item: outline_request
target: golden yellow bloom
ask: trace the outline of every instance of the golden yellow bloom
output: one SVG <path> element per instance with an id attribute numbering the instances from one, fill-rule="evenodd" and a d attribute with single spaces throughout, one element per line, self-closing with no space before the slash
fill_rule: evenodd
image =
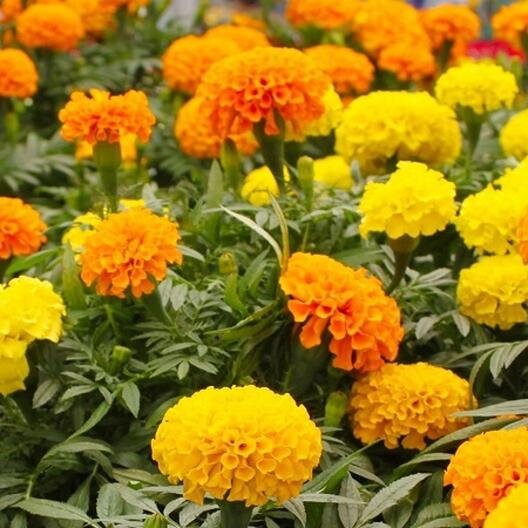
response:
<path id="1" fill-rule="evenodd" d="M 2 344 L 0 339 L 0 394 L 6 396 L 12 393 L 25 388 L 24 380 L 29 375 L 29 366 L 26 357 L 15 358 L 3 357 L 1 353 Z"/>
<path id="2" fill-rule="evenodd" d="M 387 361 L 394 361 L 398 353 L 399 344 L 403 337 L 403 329 L 400 322 L 400 312 L 395 300 L 386 295 L 379 280 L 371 275 L 363 268 L 354 270 L 327 256 L 304 253 L 295 253 L 290 259 L 286 270 L 280 280 L 281 289 L 291 298 L 288 302 L 288 307 L 296 323 L 303 323 L 300 339 L 303 346 L 309 349 L 321 344 L 323 332 L 328 329 L 330 336 L 329 351 L 336 356 L 332 365 L 347 371 L 367 372 L 377 370 Z"/>
<path id="3" fill-rule="evenodd" d="M 494 111 L 504 107 L 510 108 L 518 92 L 515 76 L 498 65 L 490 63 L 467 62 L 458 66 L 452 67 L 438 78 L 435 88 L 435 93 L 439 101 L 453 108 L 459 107 L 468 107 L 478 114 Z"/>
<path id="4" fill-rule="evenodd" d="M 274 116 L 276 111 L 295 133 L 302 133 L 306 126 L 323 116 L 325 109 L 323 98 L 331 86 L 331 81 L 313 62 L 310 58 L 298 50 L 286 48 L 263 47 L 244 52 L 224 59 L 214 64 L 207 72 L 198 90 L 197 94 L 204 99 L 203 110 L 211 120 L 214 128 L 222 138 L 250 131 L 255 123 L 264 122 L 266 135 L 274 135 L 280 132 Z"/>
<path id="5" fill-rule="evenodd" d="M 511 117 L 501 130 L 500 135 L 500 143 L 504 153 L 509 156 L 513 156 L 519 160 L 525 159 L 528 155 L 528 110 L 524 110 Z"/>
<path id="6" fill-rule="evenodd" d="M 484 523 L 484 528 L 525 528 L 528 524 L 528 483 L 525 483 L 513 486 L 507 495 L 501 499 L 496 508 L 489 514 Z"/>
<path id="7" fill-rule="evenodd" d="M 362 221 L 359 229 L 362 236 L 367 236 L 369 232 L 385 232 L 391 239 L 397 239 L 405 235 L 415 238 L 421 235 L 428 236 L 445 229 L 448 223 L 454 218 L 456 211 L 455 199 L 456 191 L 455 184 L 446 180 L 442 173 L 429 169 L 425 164 L 414 162 L 398 162 L 398 168 L 390 177 L 386 183 L 368 182 L 359 205 L 359 210 L 362 215 Z"/>
<path id="8" fill-rule="evenodd" d="M 524 159 L 516 168 L 509 168 L 505 171 L 504 175 L 497 179 L 495 182 L 500 188 L 506 191 L 512 191 L 521 194 L 525 194 L 528 188 L 528 159 Z"/>
<path id="9" fill-rule="evenodd" d="M 253 205 L 258 207 L 271 204 L 270 194 L 276 197 L 279 197 L 279 187 L 271 171 L 267 166 L 264 166 L 253 170 L 247 175 L 244 181 L 240 192 L 243 199 L 247 201 Z M 284 178 L 287 182 L 290 178 L 287 168 L 284 168 Z"/>
<path id="10" fill-rule="evenodd" d="M 321 433 L 311 420 L 304 406 L 298 406 L 289 394 L 279 395 L 266 388 L 249 387 L 216 388 L 210 387 L 183 398 L 167 411 L 152 443 L 153 458 L 158 464 L 160 471 L 173 483 L 183 482 L 185 498 L 202 505 L 204 493 L 229 501 L 243 501 L 248 506 L 262 505 L 271 499 L 283 502 L 298 495 L 304 482 L 311 479 L 314 467 L 318 465 L 322 450 Z"/>
<path id="11" fill-rule="evenodd" d="M 377 64 L 379 69 L 393 73 L 400 81 L 405 82 L 412 81 L 416 82 L 424 79 L 433 77 L 436 71 L 436 61 L 431 51 L 425 47 L 417 47 L 415 42 L 406 40 L 402 40 L 382 49 L 379 54 Z"/>
<path id="12" fill-rule="evenodd" d="M 0 97 L 8 97 L 23 98 L 30 97 L 36 93 L 38 82 L 38 75 L 36 67 L 34 63 L 28 55 L 20 50 L 7 48 L 5 49 L 0 49 Z"/>
<path id="13" fill-rule="evenodd" d="M 162 58 L 164 80 L 170 88 L 190 95 L 194 94 L 204 75 L 213 64 L 230 55 L 236 54 L 241 51 L 237 44 L 230 39 L 215 37 L 198 37 L 191 34 L 174 41 L 165 52 Z"/>
<path id="14" fill-rule="evenodd" d="M 445 485 L 453 485 L 451 500 L 453 510 L 459 519 L 469 524 L 471 528 L 481 528 L 487 515 L 494 510 L 503 498 L 510 492 L 512 487 L 518 486 L 528 482 L 528 453 L 526 449 L 528 442 L 528 429 L 523 427 L 515 429 L 492 431 L 480 434 L 463 443 L 457 450 L 450 463 L 444 478 Z M 508 528 L 513 528 L 513 524 L 507 524 Z"/>
<path id="15" fill-rule="evenodd" d="M 524 265 L 521 257 L 515 253 L 510 255 L 482 257 L 480 261 L 461 271 L 457 289 L 457 296 L 460 312 L 481 324 L 506 330 L 518 323 L 528 322 L 528 313 L 524 305 L 528 300 L 528 266 Z"/>
<path id="16" fill-rule="evenodd" d="M 78 253 L 84 250 L 86 239 L 93 234 L 94 230 L 102 221 L 101 217 L 94 213 L 89 212 L 75 218 L 70 229 L 65 233 L 62 239 L 63 244 L 69 244 L 74 252 Z"/>
<path id="17" fill-rule="evenodd" d="M 131 90 L 121 95 L 112 95 L 108 92 L 95 89 L 91 89 L 88 96 L 82 92 L 72 92 L 70 100 L 60 112 L 59 117 L 62 124 L 61 135 L 67 141 L 74 141 L 83 140 L 93 144 L 99 142 L 117 143 L 126 135 L 134 134 L 140 142 L 146 143 L 150 138 L 152 126 L 156 123 L 155 115 L 151 112 L 145 92 Z"/>
<path id="18" fill-rule="evenodd" d="M 528 32 L 528 1 L 517 1 L 507 5 L 503 5 L 493 16 L 491 22 L 495 38 L 505 41 L 518 49 L 522 49 L 521 36 Z"/>
<path id="19" fill-rule="evenodd" d="M 295 27 L 314 26 L 323 29 L 328 30 L 344 28 L 352 17 L 359 2 L 356 0 L 289 0 L 286 11 L 286 16 L 289 22 Z"/>
<path id="20" fill-rule="evenodd" d="M 350 166 L 346 162 L 341 156 L 335 155 L 315 160 L 314 161 L 314 180 L 326 187 L 335 188 L 346 190 L 350 190 L 353 184 Z"/>
<path id="21" fill-rule="evenodd" d="M 304 49 L 305 53 L 314 60 L 318 67 L 328 75 L 331 79 L 337 92 L 342 96 L 362 94 L 368 92 L 373 80 L 374 74 L 374 67 L 366 55 L 357 52 L 349 48 L 332 45 L 320 45 Z"/>
<path id="22" fill-rule="evenodd" d="M 528 265 L 528 212 L 525 211 L 520 220 L 518 224 L 516 233 L 518 246 L 517 247 L 518 251 L 522 258 L 525 265 Z"/>
<path id="23" fill-rule="evenodd" d="M 264 32 L 250 27 L 245 27 L 234 25 L 230 25 L 226 24 L 217 26 L 208 30 L 204 36 L 210 38 L 231 40 L 235 44 L 236 44 L 240 51 L 246 51 L 258 47 L 270 46 L 270 42 Z"/>
<path id="24" fill-rule="evenodd" d="M 137 158 L 137 138 L 135 134 L 131 133 L 126 133 L 120 137 L 121 156 L 124 163 L 130 164 L 135 162 Z M 87 141 L 82 140 L 77 143 L 75 154 L 76 159 L 80 160 L 93 158 L 93 145 Z"/>
<path id="25" fill-rule="evenodd" d="M 6 23 L 11 21 L 15 19 L 23 10 L 22 0 L 0 0 L 0 23 Z"/>
<path id="26" fill-rule="evenodd" d="M 470 390 L 469 383 L 449 370 L 425 363 L 409 364 L 385 364 L 380 370 L 369 373 L 353 383 L 348 409 L 353 435 L 366 444 L 382 439 L 387 448 L 392 449 L 402 446 L 408 449 L 422 449 L 426 446 L 425 439 L 434 440 L 468 425 L 470 420 L 454 416 L 455 413 L 470 409 Z"/>
<path id="27" fill-rule="evenodd" d="M 155 287 L 155 281 L 162 281 L 167 274 L 168 264 L 182 263 L 182 253 L 176 248 L 180 237 L 177 224 L 164 217 L 158 217 L 146 208 L 135 208 L 111 215 L 94 228 L 94 233 L 84 241 L 84 250 L 80 257 L 81 267 L 81 278 L 88 287 L 95 283 L 97 294 L 122 298 L 129 288 L 134 297 L 140 297 L 153 291 Z"/>
<path id="28" fill-rule="evenodd" d="M 438 103 L 435 99 L 425 92 L 385 92 L 381 91 L 362 96 L 351 102 L 344 113 L 342 123 L 336 128 L 336 151 L 348 161 L 357 160 L 365 173 L 382 173 L 386 171 L 387 161 L 392 159 L 422 161 L 431 165 L 450 162 L 457 158 L 461 147 L 461 134 L 454 112 L 449 108 Z"/>
<path id="29" fill-rule="evenodd" d="M 52 3 L 48 4 L 35 4 L 28 7 L 16 20 L 17 39 L 25 46 L 31 48 L 45 48 L 57 51 L 69 51 L 76 48 L 83 37 L 85 33 L 80 16 L 68 5 L 61 3 Z"/>

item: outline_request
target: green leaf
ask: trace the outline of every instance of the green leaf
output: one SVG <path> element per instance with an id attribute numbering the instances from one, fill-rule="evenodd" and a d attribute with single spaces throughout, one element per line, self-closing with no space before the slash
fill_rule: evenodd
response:
<path id="1" fill-rule="evenodd" d="M 137 418 L 139 413 L 140 405 L 140 399 L 141 397 L 140 392 L 136 384 L 129 380 L 123 387 L 121 394 L 123 400 L 125 404 L 135 418 Z"/>
<path id="2" fill-rule="evenodd" d="M 0 511 L 1 511 L 13 505 L 25 497 L 23 493 L 13 493 L 15 494 L 10 494 L 1 496 L 0 499 Z"/>
<path id="3" fill-rule="evenodd" d="M 211 166 L 208 177 L 206 198 L 205 203 L 207 208 L 211 209 L 220 207 L 222 202 L 224 190 L 223 173 L 220 165 L 218 161 L 214 160 Z"/>
<path id="4" fill-rule="evenodd" d="M 494 416 L 499 417 L 505 415 L 513 415 L 517 414 L 524 415 L 528 415 L 528 399 L 521 399 L 517 400 L 513 400 L 488 406 L 483 408 L 469 411 L 462 411 L 455 414 L 458 416 L 486 417 L 490 417 Z"/>
<path id="5" fill-rule="evenodd" d="M 98 528 L 98 525 L 91 520 L 82 510 L 66 503 L 44 499 L 30 498 L 17 503 L 16 507 L 25 511 L 31 514 L 52 519 L 56 519 L 75 520 L 82 521 L 90 526 Z"/>
<path id="6" fill-rule="evenodd" d="M 61 387 L 61 383 L 56 379 L 48 378 L 39 385 L 34 394 L 33 399 L 33 408 L 38 408 L 44 405 L 50 401 L 54 397 Z"/>
<path id="7" fill-rule="evenodd" d="M 361 499 L 358 483 L 348 474 L 342 483 L 340 493 L 345 497 L 353 500 L 356 504 L 339 504 L 337 508 L 339 518 L 344 527 L 345 528 L 352 528 L 356 524 L 360 517 L 365 503 Z"/>
<path id="8" fill-rule="evenodd" d="M 63 294 L 69 308 L 75 310 L 83 310 L 87 308 L 84 288 L 81 281 L 79 275 L 80 272 L 79 267 L 75 259 L 75 255 L 70 245 L 71 244 L 65 244 L 62 260 L 62 272 Z"/>
<path id="9" fill-rule="evenodd" d="M 288 501 L 286 501 L 283 505 L 284 508 L 294 515 L 295 518 L 300 522 L 302 527 L 306 527 L 307 517 L 306 511 L 303 502 L 299 498 L 295 498 Z"/>
<path id="10" fill-rule="evenodd" d="M 10 277 L 17 273 L 21 272 L 42 264 L 49 262 L 52 258 L 56 256 L 58 252 L 58 248 L 54 248 L 41 251 L 33 254 L 27 257 L 17 257 L 12 260 L 6 271 L 6 277 Z"/>
<path id="11" fill-rule="evenodd" d="M 107 414 L 111 407 L 111 402 L 103 401 L 93 412 L 86 422 L 76 431 L 69 437 L 71 439 L 81 435 L 88 431 L 97 425 Z"/>
<path id="12" fill-rule="evenodd" d="M 115 483 L 111 483 L 105 484 L 100 488 L 97 498 L 96 505 L 96 512 L 99 519 L 103 520 L 121 515 L 123 511 L 124 502 Z"/>

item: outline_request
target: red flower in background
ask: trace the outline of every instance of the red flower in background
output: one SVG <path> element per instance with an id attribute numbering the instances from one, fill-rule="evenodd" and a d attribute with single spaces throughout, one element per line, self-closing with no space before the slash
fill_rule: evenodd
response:
<path id="1" fill-rule="evenodd" d="M 525 56 L 523 52 L 513 47 L 507 42 L 500 40 L 478 40 L 468 44 L 467 55 L 475 59 L 490 58 L 495 59 L 501 55 L 503 55 L 512 59 L 517 59 L 523 62 L 525 61 Z"/>

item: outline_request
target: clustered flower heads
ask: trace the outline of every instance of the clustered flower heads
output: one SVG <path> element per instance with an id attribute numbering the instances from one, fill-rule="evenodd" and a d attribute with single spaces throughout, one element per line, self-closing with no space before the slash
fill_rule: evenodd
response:
<path id="1" fill-rule="evenodd" d="M 509 156 L 513 156 L 518 160 L 522 160 L 528 156 L 528 110 L 524 110 L 512 116 L 500 131 L 500 143 L 504 153 Z"/>
<path id="2" fill-rule="evenodd" d="M 295 253 L 289 260 L 287 267 L 280 280 L 281 289 L 289 296 L 288 307 L 296 323 L 303 323 L 300 339 L 302 345 L 308 349 L 322 344 L 322 335 L 327 329 L 331 337 L 328 350 L 335 355 L 333 363 L 335 367 L 348 371 L 368 372 L 379 369 L 386 361 L 394 361 L 397 357 L 399 345 L 403 337 L 403 330 L 400 320 L 400 311 L 394 299 L 386 295 L 379 280 L 362 268 L 354 270 L 327 256 L 304 253 Z"/>
<path id="3" fill-rule="evenodd" d="M 37 92 L 38 78 L 38 73 L 35 64 L 27 54 L 22 51 L 17 49 L 6 48 L 0 50 L 0 97 L 5 97 L 24 98 L 33 96 Z"/>
<path id="4" fill-rule="evenodd" d="M 499 502 L 497 506 L 487 517 L 484 524 L 484 528 L 525 528 L 528 524 L 528 483 L 513 486 L 508 494 Z"/>
<path id="5" fill-rule="evenodd" d="M 421 161 L 432 165 L 454 161 L 458 157 L 461 147 L 461 133 L 454 112 L 446 106 L 438 103 L 435 99 L 425 92 L 389 92 L 379 91 L 357 98 L 345 110 L 341 124 L 336 128 L 336 151 L 349 161 L 358 161 L 361 169 L 367 173 L 382 173 L 386 171 L 388 161 L 392 159 Z"/>
<path id="6" fill-rule="evenodd" d="M 368 182 L 359 205 L 359 210 L 362 215 L 360 233 L 365 237 L 370 231 L 385 232 L 391 239 L 397 239 L 405 235 L 415 238 L 421 235 L 431 235 L 444 229 L 454 217 L 456 212 L 455 198 L 456 188 L 452 182 L 447 181 L 441 173 L 427 168 L 425 164 L 413 162 L 398 162 L 398 168 L 390 177 L 386 183 Z"/>
<path id="7" fill-rule="evenodd" d="M 214 27 L 208 30 L 205 34 L 206 37 L 212 37 L 229 40 L 235 43 L 240 51 L 247 51 L 253 48 L 271 46 L 266 34 L 256 28 L 224 24 Z"/>
<path id="8" fill-rule="evenodd" d="M 352 16 L 358 3 L 357 0 L 289 0 L 286 11 L 286 17 L 291 24 L 296 27 L 307 27 L 312 26 L 327 30 L 336 29 L 342 29 L 346 27 Z"/>
<path id="9" fill-rule="evenodd" d="M 478 435 L 465 442 L 458 448 L 449 465 L 444 477 L 444 484 L 453 486 L 451 501 L 453 510 L 459 519 L 469 524 L 471 528 L 481 528 L 487 516 L 513 488 L 528 482 L 528 452 L 526 448 L 528 441 L 528 429 L 524 427 L 515 429 L 492 431 Z M 508 528 L 513 528 L 514 525 L 507 524 Z"/>
<path id="10" fill-rule="evenodd" d="M 353 384 L 348 407 L 351 426 L 354 436 L 366 444 L 382 439 L 388 449 L 395 449 L 400 445 L 409 449 L 424 449 L 426 439 L 434 440 L 470 424 L 467 419 L 455 417 L 455 413 L 466 410 L 471 406 L 469 383 L 449 370 L 425 363 L 407 364 L 386 364 L 376 371 L 361 377 Z"/>
<path id="11" fill-rule="evenodd" d="M 311 420 L 304 406 L 298 406 L 289 394 L 279 395 L 266 388 L 247 386 L 218 389 L 210 387 L 183 398 L 173 407 L 167 411 L 152 443 L 153 458 L 158 464 L 160 470 L 173 484 L 183 481 L 185 498 L 201 504 L 206 492 L 218 499 L 230 501 L 243 501 L 248 506 L 262 505 L 271 499 L 283 502 L 298 495 L 304 482 L 310 479 L 314 468 L 318 465 L 322 450 L 321 433 Z"/>
<path id="12" fill-rule="evenodd" d="M 491 21 L 494 34 L 496 38 L 507 42 L 518 49 L 522 49 L 521 34 L 528 32 L 528 1 L 515 1 L 508 5 L 503 5 L 493 16 Z"/>

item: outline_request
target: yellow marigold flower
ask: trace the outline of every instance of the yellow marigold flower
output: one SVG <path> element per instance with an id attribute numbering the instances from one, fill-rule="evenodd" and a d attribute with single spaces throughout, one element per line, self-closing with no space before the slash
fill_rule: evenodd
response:
<path id="1" fill-rule="evenodd" d="M 21 50 L 7 48 L 5 49 L 0 49 L 0 97 L 9 97 L 22 98 L 31 97 L 37 91 L 38 77 L 36 66 L 29 56 Z"/>
<path id="2" fill-rule="evenodd" d="M 433 164 L 450 162 L 457 158 L 461 147 L 461 134 L 454 112 L 449 108 L 438 103 L 435 99 L 425 92 L 387 92 L 379 91 L 357 98 L 345 109 L 342 122 L 336 129 L 336 151 L 348 161 L 357 160 L 364 172 L 371 173 L 382 173 L 386 171 L 387 161 L 395 157 L 400 160 L 413 160 Z"/>
<path id="3" fill-rule="evenodd" d="M 235 44 L 236 44 L 240 51 L 246 51 L 258 47 L 263 47 L 270 46 L 270 42 L 264 32 L 250 27 L 245 27 L 234 25 L 224 24 L 226 25 L 220 25 L 210 29 L 203 35 L 207 38 L 223 39 L 230 40 Z"/>
<path id="4" fill-rule="evenodd" d="M 241 51 L 238 45 L 230 39 L 215 37 L 198 37 L 191 34 L 174 41 L 165 52 L 162 58 L 163 76 L 166 83 L 170 88 L 190 95 L 194 94 L 204 75 L 213 64 L 228 56 L 236 54 Z"/>
<path id="5" fill-rule="evenodd" d="M 69 244 L 74 252 L 78 253 L 83 251 L 87 238 L 93 234 L 94 230 L 93 228 L 97 227 L 102 221 L 101 217 L 94 213 L 89 212 L 75 218 L 70 229 L 65 233 L 62 239 L 63 244 Z"/>
<path id="6" fill-rule="evenodd" d="M 23 11 L 23 7 L 22 0 L 0 0 L 0 22 L 5 23 L 9 22 L 13 20 Z"/>
<path id="7" fill-rule="evenodd" d="M 275 111 L 297 133 L 302 133 L 306 126 L 322 117 L 325 111 L 323 98 L 331 86 L 331 81 L 313 62 L 310 58 L 298 50 L 286 48 L 263 47 L 244 52 L 224 59 L 214 64 L 205 75 L 197 93 L 204 100 L 203 109 L 212 121 L 214 128 L 221 137 L 248 132 L 256 123 L 265 122 L 265 134 L 274 135 L 278 133 L 279 129 L 275 119 Z"/>
<path id="8" fill-rule="evenodd" d="M 220 156 L 223 141 L 213 128 L 211 122 L 207 117 L 202 110 L 202 99 L 195 97 L 184 104 L 179 110 L 175 120 L 174 133 L 183 152 L 188 155 L 199 159 L 216 158 Z M 251 155 L 257 150 L 258 145 L 252 133 L 248 132 L 241 134 L 229 136 L 235 143 L 239 152 L 245 155 Z"/>
<path id="9" fill-rule="evenodd" d="M 430 50 L 424 47 L 417 47 L 415 42 L 406 40 L 395 43 L 382 49 L 379 54 L 377 64 L 379 69 L 393 73 L 400 81 L 405 82 L 412 81 L 416 82 L 424 79 L 433 77 L 436 71 L 436 62 L 435 58 Z"/>
<path id="10" fill-rule="evenodd" d="M 271 204 L 270 194 L 276 197 L 279 197 L 279 187 L 271 171 L 267 166 L 263 166 L 252 171 L 247 175 L 244 181 L 240 192 L 243 199 L 247 201 L 253 205 L 258 207 Z M 287 168 L 284 168 L 284 178 L 287 182 L 290 177 Z"/>
<path id="11" fill-rule="evenodd" d="M 528 1 L 517 1 L 507 5 L 503 5 L 492 17 L 491 22 L 495 38 L 509 43 L 518 49 L 522 49 L 521 36 L 528 32 Z"/>
<path id="12" fill-rule="evenodd" d="M 25 388 L 24 380 L 29 375 L 29 366 L 26 357 L 14 358 L 3 357 L 0 351 L 0 394 L 6 396 L 12 393 Z M 0 350 L 2 346 L 0 341 Z"/>
<path id="13" fill-rule="evenodd" d="M 504 175 L 497 179 L 495 183 L 506 191 L 511 191 L 519 193 L 524 193 L 528 188 L 528 159 L 524 159 L 516 168 L 510 168 L 505 171 Z"/>
<path id="14" fill-rule="evenodd" d="M 135 134 L 131 133 L 126 133 L 120 137 L 121 156 L 124 163 L 130 164 L 135 162 L 137 158 L 137 138 Z M 76 159 L 80 160 L 93 158 L 93 145 L 87 141 L 82 140 L 77 143 L 75 154 Z"/>
<path id="15" fill-rule="evenodd" d="M 453 108 L 458 106 L 471 108 L 475 113 L 480 114 L 497 110 L 504 107 L 510 108 L 518 92 L 515 76 L 496 64 L 467 62 L 458 66 L 452 67 L 438 78 L 435 88 L 435 93 L 439 101 Z"/>
<path id="16" fill-rule="evenodd" d="M 525 265 L 528 265 L 528 213 L 525 211 L 518 224 L 516 233 L 518 244 L 518 251 L 522 258 Z"/>
<path id="17" fill-rule="evenodd" d="M 335 367 L 348 371 L 367 372 L 377 370 L 387 361 L 395 361 L 399 345 L 403 337 L 403 329 L 400 322 L 400 312 L 395 300 L 386 295 L 379 280 L 371 275 L 363 268 L 354 270 L 327 256 L 304 253 L 295 253 L 290 259 L 286 270 L 280 280 L 281 289 L 291 298 L 288 303 L 288 308 L 296 323 L 303 323 L 300 339 L 303 346 L 309 349 L 321 344 L 323 333 L 327 328 L 331 336 L 329 351 L 336 356 L 333 363 Z"/>
<path id="18" fill-rule="evenodd" d="M 327 74 L 331 79 L 337 92 L 342 96 L 362 94 L 368 92 L 373 80 L 374 74 L 374 67 L 366 55 L 357 52 L 349 48 L 332 45 L 319 45 L 304 50 L 307 55 L 312 58 L 319 68 Z"/>
<path id="19" fill-rule="evenodd" d="M 313 469 L 318 465 L 322 450 L 321 433 L 311 420 L 304 406 L 298 406 L 289 394 L 279 395 L 266 388 L 249 387 L 216 388 L 210 387 L 183 398 L 166 413 L 151 444 L 153 456 L 161 472 L 173 483 L 183 481 L 185 498 L 201 505 L 205 492 L 220 500 L 243 501 L 248 506 L 264 505 L 270 498 L 282 503 L 298 495 L 304 482 L 312 478 Z"/>
<path id="20" fill-rule="evenodd" d="M 452 485 L 451 505 L 457 517 L 461 520 L 469 524 L 471 528 L 481 528 L 488 514 L 494 510 L 503 498 L 510 492 L 511 488 L 528 482 L 528 454 L 526 448 L 528 444 L 528 428 L 518 428 L 516 429 L 492 431 L 480 434 L 463 443 L 457 450 L 450 463 L 444 477 L 444 485 Z M 514 528 L 511 524 L 507 528 Z"/>
<path id="21" fill-rule="evenodd" d="M 89 91 L 89 96 L 82 92 L 72 92 L 70 100 L 59 113 L 59 119 L 62 124 L 61 135 L 67 141 L 83 140 L 93 144 L 99 142 L 107 142 L 114 143 L 119 142 L 126 134 L 134 134 L 140 142 L 146 143 L 150 138 L 152 126 L 156 123 L 155 115 L 151 112 L 145 92 L 131 90 L 121 95 L 112 96 L 109 92 L 93 89 Z"/>
<path id="22" fill-rule="evenodd" d="M 291 24 L 296 27 L 313 26 L 328 30 L 344 28 L 352 17 L 359 2 L 356 0 L 289 0 L 286 10 L 286 17 Z"/>
<path id="23" fill-rule="evenodd" d="M 398 162 L 398 168 L 390 177 L 386 183 L 368 182 L 359 205 L 359 210 L 362 215 L 362 221 L 359 229 L 362 236 L 367 236 L 369 232 L 385 232 L 391 239 L 397 239 L 405 235 L 415 238 L 421 235 L 428 236 L 445 229 L 448 223 L 454 218 L 456 211 L 455 199 L 456 191 L 455 184 L 446 180 L 442 173 L 429 169 L 425 164 L 414 162 Z"/>
<path id="24" fill-rule="evenodd" d="M 61 3 L 52 3 L 48 4 L 35 4 L 28 7 L 16 20 L 17 39 L 25 46 L 29 48 L 45 48 L 57 51 L 69 51 L 76 48 L 83 37 L 85 33 L 80 16 L 68 5 Z"/>
<path id="25" fill-rule="evenodd" d="M 528 524 L 528 483 L 524 483 L 512 487 L 507 495 L 501 499 L 496 508 L 489 514 L 484 523 L 484 528 L 525 528 Z"/>
<path id="26" fill-rule="evenodd" d="M 84 241 L 84 251 L 80 257 L 82 279 L 88 287 L 95 283 L 97 294 L 123 298 L 129 287 L 133 297 L 140 297 L 153 291 L 155 287 L 155 281 L 162 281 L 167 273 L 167 265 L 174 263 L 182 264 L 182 253 L 176 248 L 180 237 L 177 224 L 164 217 L 158 217 L 146 208 L 135 208 L 111 215 L 94 228 L 94 233 Z"/>
<path id="27" fill-rule="evenodd" d="M 512 116 L 500 131 L 500 143 L 504 153 L 509 156 L 513 156 L 519 160 L 525 159 L 528 155 L 528 110 L 524 110 Z"/>
<path id="28" fill-rule="evenodd" d="M 350 190 L 353 184 L 350 166 L 346 162 L 341 156 L 335 155 L 315 160 L 313 165 L 314 169 L 314 180 L 327 187 L 346 190 Z"/>
<path id="29" fill-rule="evenodd" d="M 44 234 L 47 228 L 38 211 L 37 211 L 17 198 L 0 197 L 0 260 L 4 260 L 14 256 L 28 255 L 37 251 L 41 246 L 47 240 Z"/>
<path id="30" fill-rule="evenodd" d="M 523 305 L 528 301 L 528 266 L 524 265 L 521 257 L 515 253 L 510 255 L 484 257 L 479 261 L 461 272 L 457 288 L 457 296 L 460 312 L 481 324 L 506 330 L 518 323 L 528 322 L 528 313 Z"/>
<path id="31" fill-rule="evenodd" d="M 425 439 L 434 440 L 468 425 L 470 420 L 453 416 L 458 412 L 466 410 L 470 407 L 470 390 L 469 383 L 449 370 L 425 363 L 409 364 L 385 364 L 380 370 L 366 374 L 353 383 L 348 409 L 353 435 L 366 444 L 382 439 L 386 447 L 392 449 L 402 446 L 408 449 L 423 449 L 426 445 Z"/>

